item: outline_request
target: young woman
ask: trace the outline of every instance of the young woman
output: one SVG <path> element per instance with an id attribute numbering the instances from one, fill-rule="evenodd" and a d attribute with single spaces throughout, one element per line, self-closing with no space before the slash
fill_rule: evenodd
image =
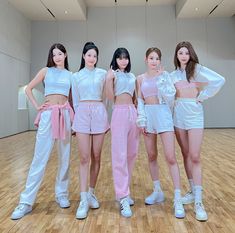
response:
<path id="1" fill-rule="evenodd" d="M 76 133 L 78 141 L 78 147 L 80 151 L 80 167 L 79 171 L 80 175 L 80 203 L 76 214 L 76 218 L 83 219 L 87 217 L 89 207 L 94 209 L 99 208 L 99 203 L 94 193 L 94 189 L 96 184 L 100 168 L 100 162 L 101 152 L 105 134 L 109 129 L 107 112 L 103 103 L 103 93 L 106 71 L 96 67 L 99 51 L 95 44 L 91 42 L 87 42 L 83 49 L 80 68 L 73 76 L 72 89 L 72 95 L 75 112 L 75 116 L 72 128 Z M 89 163 L 91 157 L 90 176 L 90 187 L 87 193 Z"/>
<path id="2" fill-rule="evenodd" d="M 174 121 L 176 136 L 181 149 L 184 160 L 184 164 L 186 172 L 191 188 L 191 192 L 187 193 L 182 199 L 184 204 L 194 202 L 194 210 L 196 214 L 196 219 L 200 221 L 206 221 L 208 218 L 207 214 L 202 203 L 202 175 L 200 157 L 200 151 L 203 137 L 204 119 L 202 102 L 210 97 L 214 96 L 220 89 L 223 85 L 225 81 L 223 77 L 211 70 L 199 64 L 198 58 L 192 46 L 189 42 L 181 42 L 176 46 L 174 58 L 174 62 L 176 70 L 171 73 L 172 79 L 176 89 L 176 101 L 174 109 Z"/>
<path id="3" fill-rule="evenodd" d="M 120 211 L 122 216 L 127 217 L 131 217 L 132 213 L 130 205 L 134 205 L 134 201 L 130 198 L 130 185 L 133 167 L 136 159 L 139 140 L 139 131 L 136 125 L 137 112 L 133 101 L 135 97 L 136 77 L 130 72 L 131 68 L 130 54 L 126 48 L 118 48 L 114 53 L 110 66 L 112 68 L 107 72 L 106 85 L 106 94 L 108 98 L 114 102 L 111 124 L 112 157 L 112 166 L 116 198 L 120 203 Z"/>
<path id="4" fill-rule="evenodd" d="M 154 185 L 154 192 L 144 200 L 146 204 L 152 204 L 164 201 L 164 194 L 161 188 L 159 178 L 159 169 L 157 163 L 157 135 L 159 135 L 161 139 L 165 156 L 174 185 L 174 212 L 176 218 L 185 218 L 185 212 L 181 201 L 180 178 L 179 170 L 175 154 L 174 135 L 174 131 L 172 115 L 170 108 L 166 103 L 171 102 L 175 94 L 175 89 L 173 85 L 170 86 L 171 82 L 168 73 L 162 70 L 161 65 L 161 51 L 157 48 L 153 47 L 148 49 L 146 52 L 146 58 L 147 72 L 137 77 L 138 87 L 138 117 L 137 124 L 141 129 L 144 136 L 145 145 L 148 155 L 150 172 Z"/>
<path id="5" fill-rule="evenodd" d="M 38 114 L 34 124 L 39 127 L 38 128 L 36 139 L 35 150 L 33 160 L 29 172 L 25 188 L 25 190 L 21 193 L 19 205 L 15 209 L 11 217 L 13 219 L 18 219 L 22 217 L 26 214 L 32 211 L 32 207 L 35 201 L 37 193 L 41 184 L 47 163 L 55 141 L 56 139 L 58 144 L 59 168 L 55 185 L 56 201 L 62 209 L 70 206 L 70 203 L 68 199 L 69 171 L 70 149 L 71 123 L 73 119 L 73 111 L 68 102 L 68 98 L 71 86 L 71 72 L 68 71 L 68 63 L 67 52 L 62 44 L 53 44 L 49 51 L 47 66 L 39 71 L 35 78 L 27 85 L 26 93 L 33 106 L 38 110 Z M 40 106 L 33 95 L 32 89 L 41 82 L 44 82 L 45 86 L 45 102 Z"/>

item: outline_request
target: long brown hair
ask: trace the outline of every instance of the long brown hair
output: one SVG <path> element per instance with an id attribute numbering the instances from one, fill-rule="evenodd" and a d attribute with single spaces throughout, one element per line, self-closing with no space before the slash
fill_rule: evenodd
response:
<path id="1" fill-rule="evenodd" d="M 186 77 L 189 83 L 191 79 L 194 78 L 196 64 L 199 63 L 199 60 L 197 55 L 191 43 L 186 41 L 182 41 L 184 42 L 181 42 L 177 45 L 175 50 L 174 61 L 175 69 L 180 68 L 180 63 L 177 57 L 178 50 L 182 48 L 183 47 L 187 48 L 189 53 L 189 60 L 187 64 L 185 69 L 186 73 Z"/>
<path id="2" fill-rule="evenodd" d="M 55 67 L 56 65 L 53 60 L 53 51 L 56 47 L 58 49 L 65 54 L 66 54 L 65 60 L 64 61 L 64 65 L 65 69 L 69 70 L 68 60 L 68 56 L 65 48 L 62 44 L 58 43 L 56 43 L 52 45 L 49 51 L 47 63 L 47 65 L 45 66 L 50 67 Z"/>

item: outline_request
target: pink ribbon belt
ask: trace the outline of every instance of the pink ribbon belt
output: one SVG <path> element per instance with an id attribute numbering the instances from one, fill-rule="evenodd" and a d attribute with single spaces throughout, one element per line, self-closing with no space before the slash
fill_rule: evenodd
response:
<path id="1" fill-rule="evenodd" d="M 63 105 L 51 105 L 42 109 L 42 110 L 38 112 L 37 116 L 34 122 L 34 124 L 37 128 L 39 125 L 39 124 L 42 112 L 47 110 L 51 110 L 51 119 L 52 131 L 52 135 L 53 139 L 60 139 L 65 140 L 65 135 L 66 127 L 65 123 L 64 110 L 68 110 L 70 115 L 70 121 L 72 122 L 74 117 L 74 113 L 73 110 L 70 105 L 69 102 L 67 102 Z"/>

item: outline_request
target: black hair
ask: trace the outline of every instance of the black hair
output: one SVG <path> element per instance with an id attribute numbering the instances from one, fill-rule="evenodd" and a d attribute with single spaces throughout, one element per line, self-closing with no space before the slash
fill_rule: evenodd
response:
<path id="1" fill-rule="evenodd" d="M 95 68 L 98 61 L 99 50 L 98 49 L 96 45 L 92 42 L 86 42 L 83 48 L 82 56 L 81 58 L 81 62 L 79 70 L 83 69 L 85 66 L 85 61 L 83 57 L 83 55 L 84 55 L 86 54 L 88 50 L 93 49 L 96 51 L 97 55 L 97 61 L 95 65 Z"/>
<path id="2" fill-rule="evenodd" d="M 113 56 L 112 60 L 110 64 L 110 68 L 112 65 L 112 69 L 115 70 L 119 69 L 117 62 L 117 58 L 121 59 L 124 58 L 128 59 L 129 61 L 129 62 L 124 71 L 125 72 L 130 72 L 131 68 L 131 62 L 129 53 L 127 49 L 125 48 L 117 48 L 114 53 Z"/>
<path id="3" fill-rule="evenodd" d="M 65 59 L 64 64 L 65 69 L 69 70 L 68 60 L 68 56 L 65 48 L 62 44 L 58 43 L 56 43 L 52 45 L 49 51 L 48 56 L 47 65 L 45 66 L 50 67 L 54 67 L 57 65 L 54 63 L 53 56 L 53 50 L 57 48 L 58 49 L 66 55 Z"/>

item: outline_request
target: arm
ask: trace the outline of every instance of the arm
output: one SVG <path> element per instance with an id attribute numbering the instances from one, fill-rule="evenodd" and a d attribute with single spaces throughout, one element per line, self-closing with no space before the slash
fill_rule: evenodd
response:
<path id="1" fill-rule="evenodd" d="M 44 104 L 41 106 L 39 106 L 34 96 L 32 91 L 35 86 L 36 86 L 40 83 L 43 82 L 44 79 L 47 71 L 47 67 L 46 67 L 42 69 L 41 69 L 34 78 L 27 86 L 25 90 L 25 92 L 28 97 L 30 101 L 33 105 L 38 111 L 42 109 L 45 104 Z"/>
<path id="2" fill-rule="evenodd" d="M 137 95 L 138 99 L 137 100 L 138 104 L 137 107 L 137 111 L 138 115 L 137 120 L 136 122 L 138 127 L 143 128 L 145 128 L 147 123 L 147 121 L 145 113 L 145 109 L 144 105 L 145 105 L 141 92 L 140 87 L 141 87 L 141 83 L 142 79 L 141 76 L 138 76 L 137 81 Z"/>
<path id="3" fill-rule="evenodd" d="M 77 107 L 78 107 L 79 99 L 78 86 L 76 80 L 76 73 L 72 75 L 72 99 L 74 111 L 76 111 Z"/>
<path id="4" fill-rule="evenodd" d="M 115 75 L 114 77 L 114 72 L 111 67 L 108 72 L 107 71 L 105 86 L 105 90 L 106 96 L 109 100 L 113 101 L 114 99 L 114 81 Z"/>
<path id="5" fill-rule="evenodd" d="M 224 77 L 223 77 L 217 73 L 205 67 L 198 64 L 196 67 L 196 75 L 195 80 L 198 82 L 203 82 L 208 84 L 206 85 L 205 85 L 203 89 L 199 94 L 197 98 L 198 102 L 202 102 L 207 99 L 214 96 L 221 88 L 224 85 L 225 81 Z"/>

